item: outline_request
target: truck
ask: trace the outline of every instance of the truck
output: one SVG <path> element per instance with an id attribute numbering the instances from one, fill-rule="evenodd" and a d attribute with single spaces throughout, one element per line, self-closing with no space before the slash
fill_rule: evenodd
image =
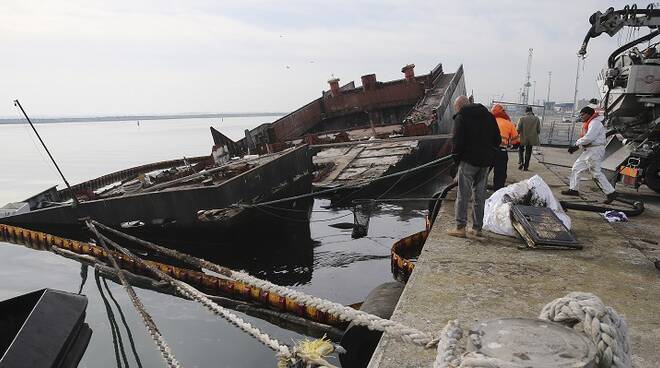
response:
<path id="1" fill-rule="evenodd" d="M 615 49 L 607 59 L 607 67 L 601 72 L 600 77 L 604 94 L 601 101 L 607 130 L 608 142 L 602 168 L 613 184 L 619 183 L 636 188 L 645 185 L 656 192 L 660 193 L 660 51 L 659 47 L 660 41 L 654 40 L 660 33 L 660 11 L 651 4 L 644 8 L 639 8 L 635 5 L 627 6 L 620 10 L 608 9 L 603 13 L 598 11 L 590 16 L 589 21 L 591 26 L 578 52 L 579 57 L 586 57 L 588 42 L 604 33 L 613 36 L 625 28 L 648 29 L 649 33 L 633 40 Z"/>

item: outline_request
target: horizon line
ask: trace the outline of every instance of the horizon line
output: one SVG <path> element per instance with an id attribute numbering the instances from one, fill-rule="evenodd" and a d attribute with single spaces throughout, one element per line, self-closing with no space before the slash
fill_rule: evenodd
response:
<path id="1" fill-rule="evenodd" d="M 93 121 L 119 121 L 142 120 L 174 119 L 181 118 L 211 118 L 234 117 L 269 116 L 279 116 L 289 114 L 285 112 L 225 112 L 221 113 L 186 113 L 164 114 L 139 114 L 121 115 L 77 116 L 41 117 L 30 117 L 34 123 L 57 122 L 70 122 Z M 0 124 L 5 123 L 18 123 L 26 121 L 24 117 L 0 117 Z"/>

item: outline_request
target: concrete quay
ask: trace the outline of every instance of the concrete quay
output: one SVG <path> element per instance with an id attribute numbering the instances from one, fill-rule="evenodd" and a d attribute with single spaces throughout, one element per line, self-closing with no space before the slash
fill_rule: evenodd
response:
<path id="1" fill-rule="evenodd" d="M 573 223 L 573 233 L 584 246 L 583 250 L 520 250 L 516 248 L 523 240 L 487 233 L 487 240 L 450 238 L 445 232 L 454 224 L 454 191 L 445 202 L 391 319 L 436 335 L 450 319 L 458 319 L 463 327 L 472 327 L 479 321 L 509 317 L 536 318 L 544 305 L 573 291 L 592 292 L 626 318 L 632 345 L 634 368 L 651 368 L 660 366 L 660 349 L 656 348 L 660 340 L 660 272 L 652 263 L 660 258 L 660 229 L 660 196 L 647 188 L 640 188 L 639 192 L 622 187 L 616 189 L 629 199 L 637 198 L 645 201 L 646 212 L 625 223 L 609 224 L 598 212 L 568 211 Z M 517 170 L 517 152 L 509 152 L 508 184 L 539 174 L 559 199 L 566 199 L 558 192 L 565 188 L 570 169 L 559 165 L 571 165 L 577 154 L 569 155 L 564 149 L 543 147 L 534 156 L 528 172 Z M 437 352 L 433 349 L 426 350 L 384 334 L 370 361 L 369 368 L 431 367 Z M 603 201 L 604 196 L 590 180 L 583 180 L 580 189 L 585 200 Z"/>

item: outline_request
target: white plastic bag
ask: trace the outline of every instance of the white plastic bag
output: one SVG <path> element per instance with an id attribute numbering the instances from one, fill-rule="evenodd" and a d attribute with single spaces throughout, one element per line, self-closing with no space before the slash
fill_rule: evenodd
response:
<path id="1" fill-rule="evenodd" d="M 532 178 L 509 185 L 496 191 L 491 197 L 486 200 L 484 212 L 484 229 L 498 234 L 516 237 L 517 233 L 513 227 L 510 216 L 512 204 L 523 204 L 542 207 L 547 207 L 551 209 L 570 231 L 571 223 L 570 218 L 563 210 L 559 202 L 554 196 L 551 190 L 539 175 L 534 175 Z"/>

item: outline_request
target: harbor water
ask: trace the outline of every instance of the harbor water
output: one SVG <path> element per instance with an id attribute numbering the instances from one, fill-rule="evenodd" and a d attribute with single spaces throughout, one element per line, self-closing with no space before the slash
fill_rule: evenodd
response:
<path id="1" fill-rule="evenodd" d="M 330 200 L 316 199 L 314 204 L 308 231 L 288 239 L 273 239 L 258 243 L 227 244 L 217 239 L 217 248 L 211 247 L 212 259 L 220 263 L 314 295 L 345 304 L 360 303 L 375 286 L 392 280 L 389 257 L 391 245 L 398 239 L 424 229 L 427 202 L 382 203 L 372 212 L 367 237 L 352 239 L 350 230 L 328 225 L 353 222 L 353 212 L 349 209 L 328 208 Z M 209 130 L 211 125 L 233 139 L 241 138 L 245 129 L 254 127 L 275 117 L 246 117 L 242 118 L 186 119 L 107 122 L 38 124 L 37 128 L 69 181 L 73 184 L 111 172 L 155 161 L 209 154 L 213 143 Z M 84 270 L 79 263 L 48 252 L 0 242 L 0 300 L 43 288 L 54 288 L 76 293 L 80 290 L 89 298 L 86 320 L 94 333 L 79 367 L 114 367 L 123 350 L 131 366 L 155 367 L 163 365 L 159 354 L 121 286 L 108 280 L 109 290 L 120 306 L 135 342 L 134 354 L 118 311 L 101 282 L 101 287 L 121 331 L 123 340 L 113 342 L 107 308 L 96 284 L 93 269 Z M 149 290 L 135 289 L 183 367 L 271 367 L 276 365 L 275 353 L 226 322 L 217 318 L 196 303 Z M 62 182 L 28 125 L 0 125 L 0 136 L 4 139 L 0 149 L 0 205 L 21 200 L 54 185 L 63 186 Z M 306 336 L 237 312 L 240 316 L 282 342 L 289 344 Z M 427 196 L 436 188 L 424 188 Z"/>

